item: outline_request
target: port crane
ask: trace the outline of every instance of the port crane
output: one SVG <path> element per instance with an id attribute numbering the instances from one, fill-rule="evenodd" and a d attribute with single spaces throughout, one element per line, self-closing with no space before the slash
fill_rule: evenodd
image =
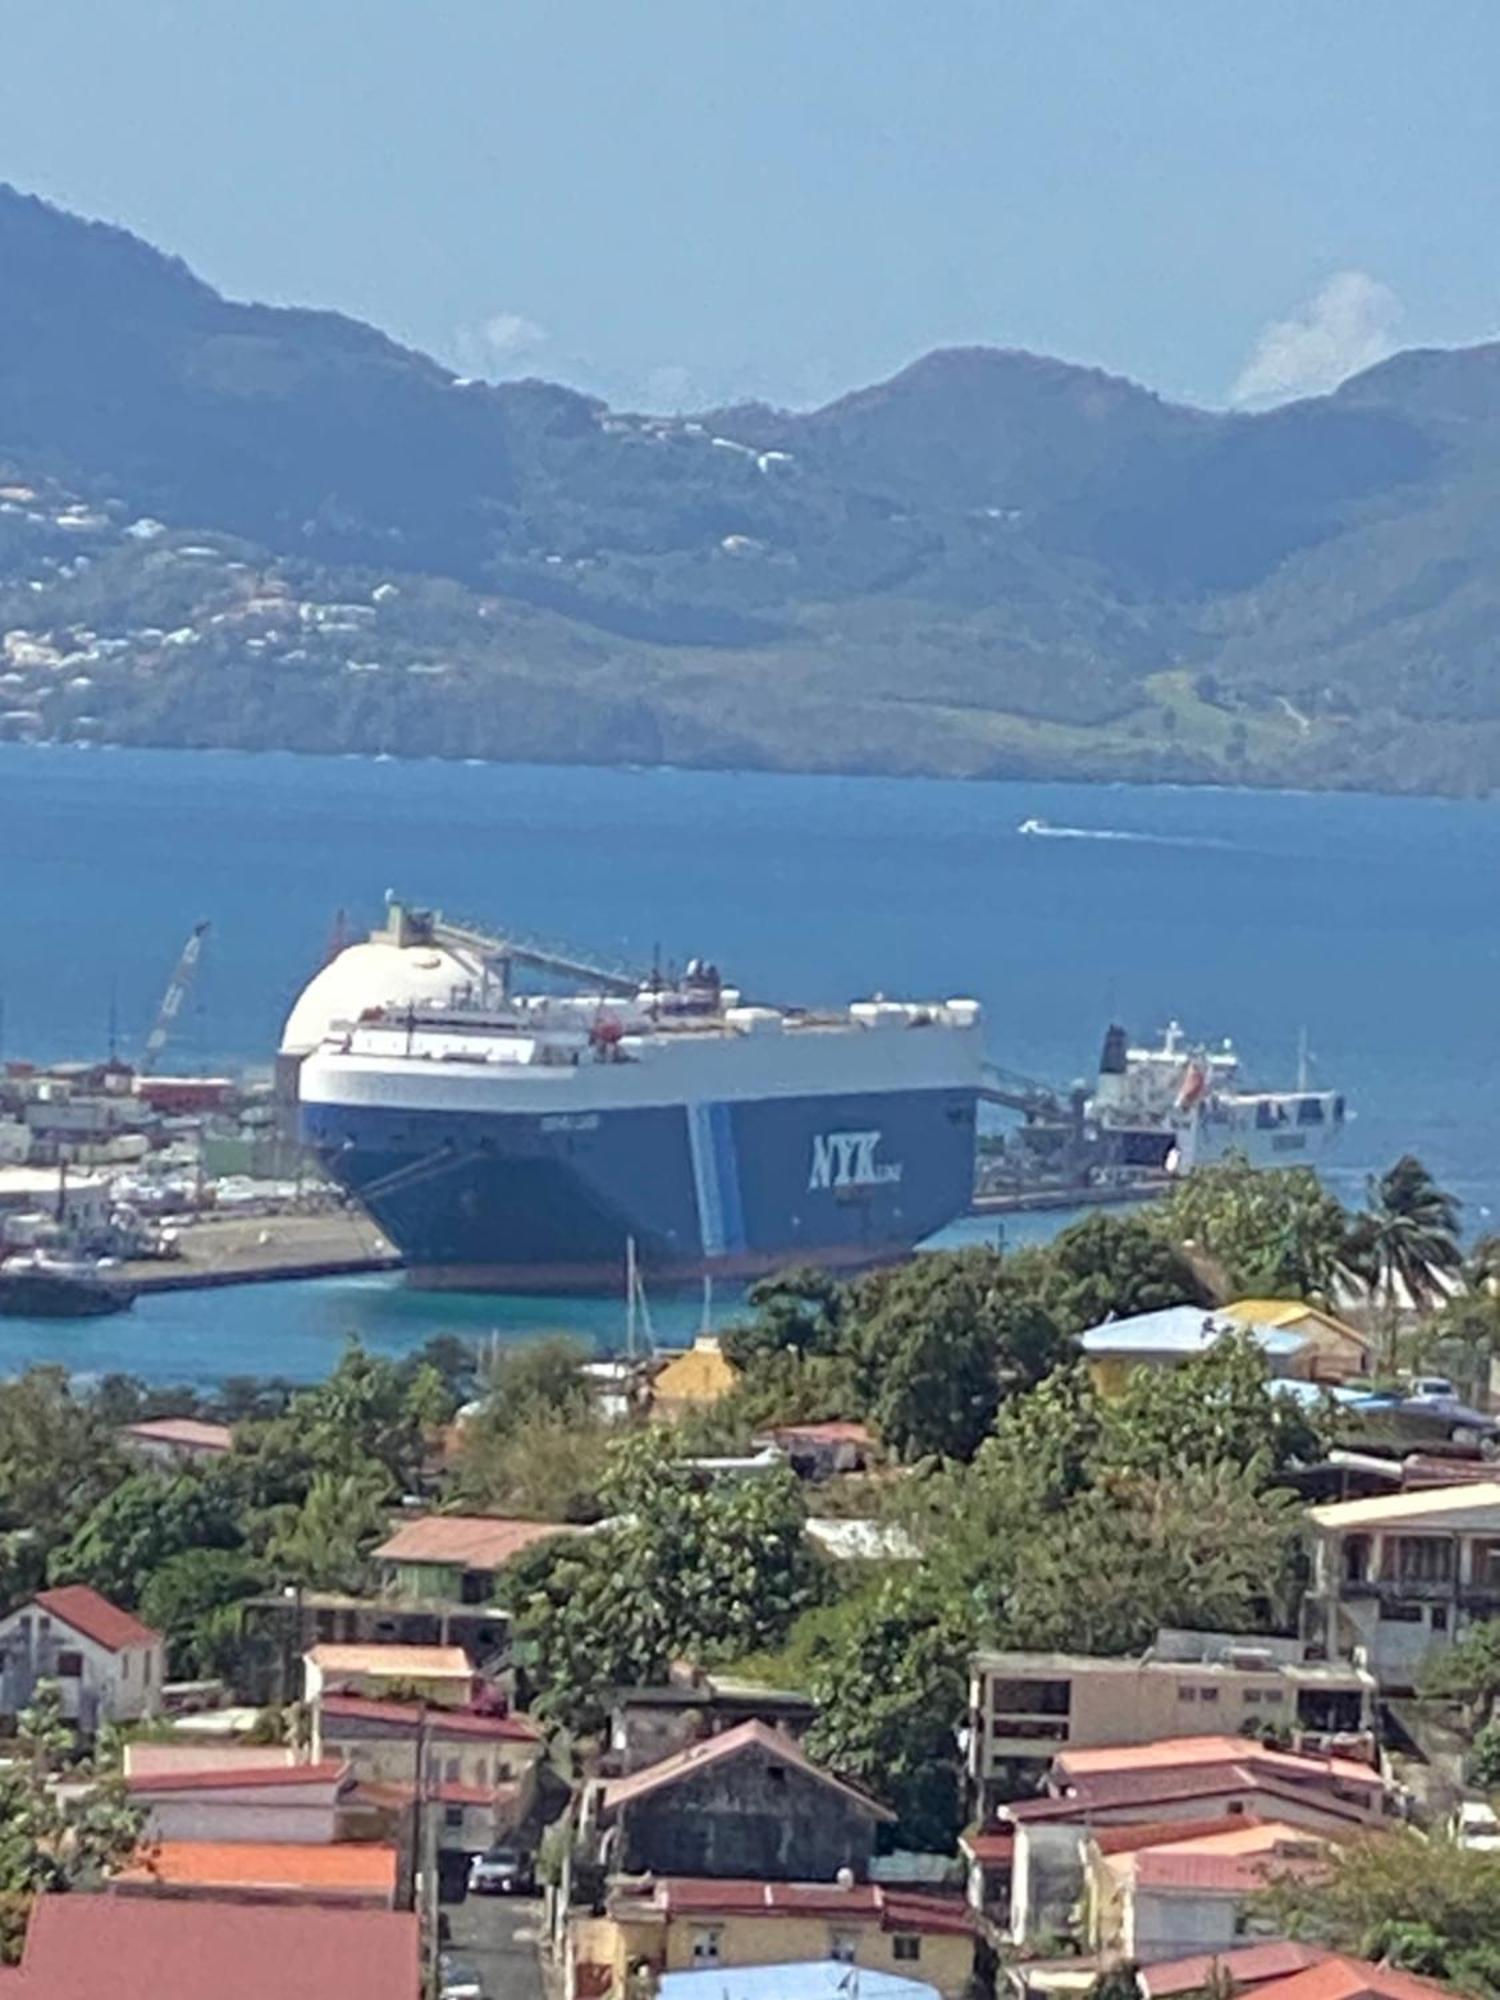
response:
<path id="1" fill-rule="evenodd" d="M 146 1041 L 140 1069 L 140 1075 L 150 1076 L 154 1071 L 191 984 L 202 950 L 204 937 L 211 926 L 206 919 L 195 925 L 183 949 L 162 999 L 151 1031 Z"/>

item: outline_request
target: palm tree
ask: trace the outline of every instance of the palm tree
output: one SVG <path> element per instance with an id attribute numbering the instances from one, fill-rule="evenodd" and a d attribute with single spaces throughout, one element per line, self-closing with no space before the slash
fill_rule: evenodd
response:
<path id="1" fill-rule="evenodd" d="M 1385 1308 L 1386 1366 L 1394 1365 L 1396 1331 L 1402 1309 L 1429 1310 L 1449 1290 L 1442 1280 L 1458 1277 L 1464 1264 L 1458 1240 L 1461 1203 L 1438 1186 L 1415 1156 L 1403 1155 L 1387 1173 L 1367 1179 L 1367 1208 L 1352 1227 L 1348 1262 L 1370 1284 L 1373 1301 Z"/>

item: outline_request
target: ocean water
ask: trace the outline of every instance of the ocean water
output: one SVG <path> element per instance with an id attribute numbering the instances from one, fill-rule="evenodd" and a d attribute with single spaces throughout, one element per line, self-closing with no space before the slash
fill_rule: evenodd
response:
<path id="1" fill-rule="evenodd" d="M 752 996 L 831 1003 L 870 993 L 979 996 L 993 1056 L 1007 1067 L 1063 1083 L 1093 1071 L 1104 1026 L 1116 1018 L 1144 1037 L 1176 1017 L 1197 1037 L 1233 1036 L 1254 1081 L 1290 1083 L 1304 1029 L 1318 1081 L 1346 1091 L 1356 1115 L 1329 1178 L 1345 1195 L 1403 1150 L 1415 1150 L 1462 1200 L 1475 1230 L 1500 1210 L 1500 1071 L 1494 1058 L 1500 1026 L 1500 804 L 1356 796 L 468 765 L 0 746 L 0 995 L 6 1056 L 75 1057 L 100 1053 L 114 1021 L 123 1052 L 138 1051 L 183 940 L 200 917 L 213 925 L 167 1066 L 190 1069 L 268 1065 L 288 1005 L 326 953 L 339 910 L 358 928 L 379 922 L 384 892 L 633 964 L 708 954 Z M 246 1369 L 316 1374 L 349 1326 L 380 1344 L 406 1345 L 459 1318 L 487 1332 L 572 1323 L 611 1337 L 594 1304 L 420 1301 L 383 1280 L 144 1300 L 129 1317 L 85 1329 L 0 1328 L 0 1367 L 49 1343 L 90 1367 L 115 1363 L 158 1376 Z M 1021 836 L 1025 819 L 1046 821 L 1050 835 Z"/>

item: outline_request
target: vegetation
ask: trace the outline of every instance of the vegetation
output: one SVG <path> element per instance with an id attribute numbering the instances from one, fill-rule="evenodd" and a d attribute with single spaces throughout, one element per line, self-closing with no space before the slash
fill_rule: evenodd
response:
<path id="1" fill-rule="evenodd" d="M 935 354 L 828 409 L 795 414 L 750 406 L 652 425 L 547 383 L 470 384 L 346 317 L 231 304 L 146 245 L 0 188 L 0 261 L 28 308 L 0 328 L 0 451 L 7 476 L 92 507 L 102 525 L 63 531 L 46 508 L 0 518 L 0 628 L 121 635 L 125 650 L 90 660 L 83 689 L 43 672 L 8 707 L 12 727 L 47 737 L 603 761 L 1488 790 L 1500 765 L 1500 672 L 1488 642 L 1500 589 L 1488 522 L 1497 442 L 1483 352 L 1400 355 L 1327 396 L 1254 417 L 1179 408 L 1130 383 L 1033 355 L 969 349 Z M 360 624 L 245 619 L 243 599 L 372 610 Z M 166 535 L 134 541 L 124 529 L 143 513 L 168 523 Z"/>
<path id="2" fill-rule="evenodd" d="M 1388 1961 L 1406 1971 L 1442 1980 L 1483 2000 L 1498 2000 L 1500 1991 L 1500 1856 L 1405 1830 L 1364 1838 L 1333 1850 L 1327 1875 L 1280 1880 L 1266 1893 L 1265 1902 L 1293 1936 L 1313 1939 L 1366 1958 Z"/>
<path id="3" fill-rule="evenodd" d="M 61 1794 L 53 1781 L 72 1771 L 73 1733 L 63 1720 L 56 1684 L 42 1683 L 31 1707 L 17 1719 L 18 1755 L 0 1766 L 0 1961 L 12 1965 L 19 1960 L 31 1904 L 40 1893 L 100 1887 L 107 1873 L 131 1857 L 139 1843 L 144 1815 L 130 1805 L 117 1772 L 109 1768 L 94 1770 L 89 1788 L 78 1797 Z"/>
<path id="4" fill-rule="evenodd" d="M 825 1584 L 804 1536 L 805 1511 L 791 1473 L 705 1485 L 682 1461 L 670 1436 L 650 1430 L 611 1445 L 602 1495 L 610 1523 L 587 1534 L 544 1543 L 510 1566 L 502 1577 L 500 1599 L 511 1611 L 515 1658 L 539 1697 L 539 1712 L 577 1728 L 598 1725 L 607 1688 L 659 1682 L 677 1656 L 712 1665 L 782 1643 L 798 1614 L 817 1599 Z"/>

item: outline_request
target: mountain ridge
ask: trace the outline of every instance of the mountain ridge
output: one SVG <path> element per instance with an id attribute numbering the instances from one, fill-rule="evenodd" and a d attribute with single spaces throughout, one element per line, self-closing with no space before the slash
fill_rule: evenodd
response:
<path id="1" fill-rule="evenodd" d="M 476 384 L 355 319 L 310 308 L 237 304 L 140 239 L 0 186 L 0 485 L 33 499 L 0 499 L 0 733 L 20 736 L 636 761 L 1489 791 L 1500 775 L 1500 538 L 1487 500 L 1500 466 L 1500 344 L 1397 354 L 1323 396 L 1256 413 L 1202 410 L 1100 369 L 1006 348 L 945 347 L 809 412 L 748 403 L 677 418 L 627 412 L 543 379 Z"/>

